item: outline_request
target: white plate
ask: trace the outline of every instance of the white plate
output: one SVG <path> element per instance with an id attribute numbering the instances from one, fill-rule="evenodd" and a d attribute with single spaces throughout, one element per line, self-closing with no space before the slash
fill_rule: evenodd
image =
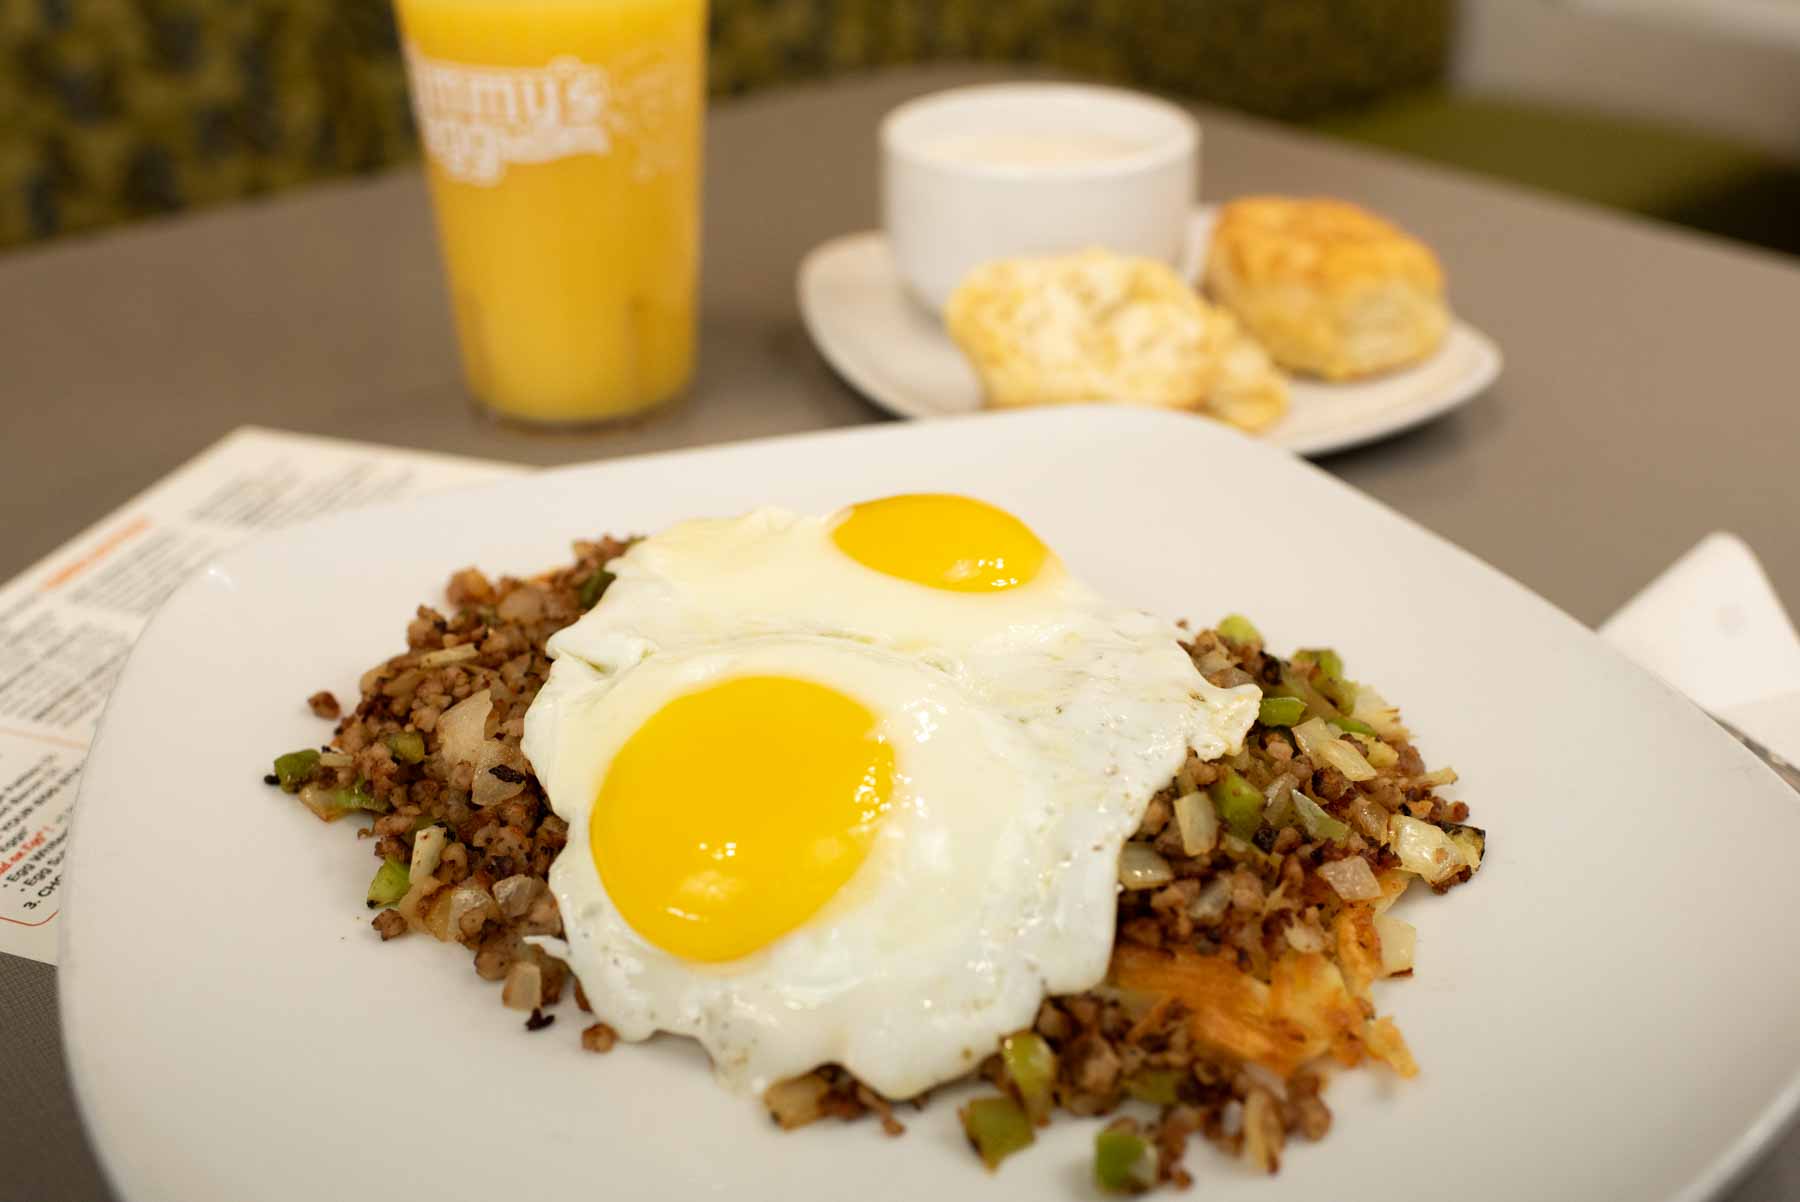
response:
<path id="1" fill-rule="evenodd" d="M 1370 1070 L 1345 1075 L 1329 1094 L 1337 1119 L 1326 1141 L 1293 1146 L 1278 1180 L 1256 1179 L 1203 1146 L 1189 1156 L 1207 1199 L 1695 1200 L 1722 1184 L 1794 1109 L 1800 1077 L 1800 878 L 1782 859 L 1800 840 L 1800 807 L 1771 774 L 1691 706 L 1558 611 L 1467 555 L 1277 449 L 1174 414 L 1074 409 L 834 433 L 606 463 L 324 520 L 227 554 L 170 600 L 133 651 L 87 765 L 77 812 L 60 986 L 71 1076 L 107 1170 L 132 1202 L 310 1202 L 325 1198 L 673 1198 L 1048 1199 L 1084 1197 L 1093 1125 L 1065 1122 L 990 1179 L 971 1160 L 946 1097 L 908 1118 L 909 1136 L 885 1140 L 871 1123 L 778 1134 L 755 1103 L 720 1091 L 691 1045 L 666 1040 L 597 1057 L 578 1051 L 579 1016 L 566 1004 L 554 1028 L 528 1035 L 459 951 L 417 936 L 382 946 L 361 903 L 373 861 L 344 824 L 328 827 L 259 782 L 272 754 L 323 737 L 301 700 L 320 686 L 353 697 L 359 670 L 398 648 L 411 608 L 467 563 L 520 573 L 560 561 L 570 539 L 776 503 L 817 511 L 895 490 L 954 489 L 979 493 L 1023 515 L 1082 574 L 1120 599 L 1171 615 L 1251 614 L 1276 646 L 1329 644 L 1402 704 L 1431 762 L 1454 764 L 1492 851 L 1472 886 L 1402 903 L 1419 929 L 1419 975 L 1381 988 L 1424 1070 L 1407 1084 Z"/>
<path id="2" fill-rule="evenodd" d="M 911 298 L 900 281 L 885 236 L 875 231 L 837 238 L 814 249 L 801 263 L 798 276 L 799 305 L 808 333 L 826 361 L 852 386 L 882 409 L 904 418 L 953 417 L 982 409 L 982 395 L 977 376 L 937 319 Z M 1502 363 L 1500 350 L 1487 336 L 1462 321 L 1454 321 L 1443 346 L 1428 360 L 1411 368 L 1364 381 L 1340 384 L 1293 379 L 1289 414 L 1260 437 L 1301 455 L 1321 455 L 1369 442 L 1428 421 L 1475 398 L 1498 376 Z M 1204 206 L 1194 214 L 1185 278 L 1197 278 L 1215 210 Z"/>

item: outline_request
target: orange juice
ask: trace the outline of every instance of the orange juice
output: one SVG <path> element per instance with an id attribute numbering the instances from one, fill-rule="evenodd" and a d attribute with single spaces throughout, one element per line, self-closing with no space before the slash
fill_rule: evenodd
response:
<path id="1" fill-rule="evenodd" d="M 625 416 L 665 401 L 685 389 L 692 371 L 705 70 L 705 0 L 396 0 L 466 378 L 476 396 L 499 414 L 547 422 L 585 422 Z"/>

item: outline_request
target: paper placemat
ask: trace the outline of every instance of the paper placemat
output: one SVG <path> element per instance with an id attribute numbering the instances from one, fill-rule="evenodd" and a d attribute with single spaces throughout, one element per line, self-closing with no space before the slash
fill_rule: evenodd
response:
<path id="1" fill-rule="evenodd" d="M 508 464 L 245 427 L 231 434 L 0 588 L 0 951 L 54 964 L 56 925 L 70 810 L 94 725 L 130 648 L 158 605 L 190 575 L 224 551 L 263 532 L 336 510 L 498 479 L 525 470 Z"/>

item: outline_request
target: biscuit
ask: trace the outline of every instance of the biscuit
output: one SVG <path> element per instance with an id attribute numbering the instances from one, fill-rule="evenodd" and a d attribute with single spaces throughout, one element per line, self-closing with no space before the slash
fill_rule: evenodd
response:
<path id="1" fill-rule="evenodd" d="M 1286 380 L 1242 336 L 1229 316 L 1208 305 L 1166 265 L 1095 249 L 1058 257 L 1001 260 L 976 268 L 949 299 L 945 315 L 949 332 L 977 369 L 989 407 L 1108 402 L 1188 410 L 1211 410 L 1245 428 L 1261 428 L 1286 411 Z M 1222 410 L 1213 403 L 1221 392 L 1228 403 Z"/>
<path id="2" fill-rule="evenodd" d="M 1213 313 L 1217 330 L 1217 370 L 1204 407 L 1206 411 L 1239 428 L 1252 432 L 1262 430 L 1275 422 L 1288 410 L 1289 396 L 1287 378 L 1274 363 L 1264 347 L 1242 330 L 1228 312 L 1215 308 Z"/>
<path id="3" fill-rule="evenodd" d="M 1205 279 L 1208 295 L 1231 312 L 1282 368 L 1335 381 L 1354 379 L 1418 362 L 1437 350 L 1450 326 L 1442 269 L 1430 248 L 1385 220 L 1357 206 L 1338 200 L 1250 197 L 1223 206 L 1211 237 Z"/>

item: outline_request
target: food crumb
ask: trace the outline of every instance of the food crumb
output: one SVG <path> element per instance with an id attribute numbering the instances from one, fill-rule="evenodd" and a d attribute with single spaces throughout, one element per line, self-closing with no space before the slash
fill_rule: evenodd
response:
<path id="1" fill-rule="evenodd" d="M 376 915 L 371 924 L 373 928 L 381 937 L 384 942 L 404 933 L 407 927 L 404 917 L 395 909 L 389 908 Z"/>
<path id="2" fill-rule="evenodd" d="M 447 593 L 451 603 L 460 607 L 490 603 L 494 598 L 494 589 L 486 575 L 476 568 L 468 567 L 452 575 L 447 586 Z"/>
<path id="3" fill-rule="evenodd" d="M 322 690 L 308 697 L 307 703 L 313 714 L 322 719 L 335 720 L 341 715 L 341 709 L 338 701 L 330 691 Z"/>
<path id="4" fill-rule="evenodd" d="M 556 1016 L 544 1014 L 541 1009 L 534 1009 L 525 1021 L 525 1026 L 528 1031 L 537 1031 L 548 1027 L 554 1023 Z"/>
<path id="5" fill-rule="evenodd" d="M 617 1039 L 616 1032 L 608 1025 L 602 1022 L 597 1022 L 584 1029 L 581 1035 L 581 1045 L 585 1050 L 596 1053 L 606 1053 L 612 1049 Z"/>

